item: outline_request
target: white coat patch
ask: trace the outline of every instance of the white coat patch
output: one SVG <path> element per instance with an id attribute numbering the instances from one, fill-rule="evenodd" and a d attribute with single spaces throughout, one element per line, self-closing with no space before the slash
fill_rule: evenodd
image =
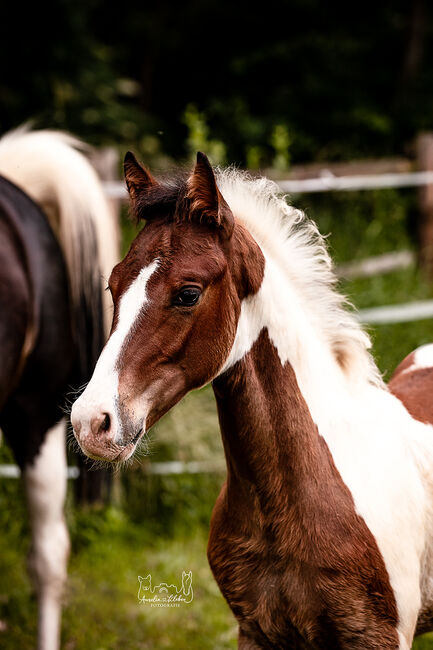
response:
<path id="1" fill-rule="evenodd" d="M 426 344 L 416 349 L 414 353 L 414 361 L 412 366 L 407 370 L 416 370 L 425 368 L 429 368 L 433 367 L 433 344 Z"/>

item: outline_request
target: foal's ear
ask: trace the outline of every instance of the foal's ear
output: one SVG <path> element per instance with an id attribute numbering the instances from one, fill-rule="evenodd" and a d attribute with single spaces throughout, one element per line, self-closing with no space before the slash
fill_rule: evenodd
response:
<path id="1" fill-rule="evenodd" d="M 132 152 L 128 151 L 125 156 L 124 161 L 124 173 L 128 191 L 134 207 L 134 205 L 139 195 L 147 190 L 152 186 L 156 185 L 157 181 L 153 177 L 137 160 L 135 156 Z"/>
<path id="2" fill-rule="evenodd" d="M 192 218 L 197 217 L 219 227 L 227 239 L 231 237 L 234 225 L 234 217 L 228 205 L 217 187 L 216 179 L 211 165 L 206 155 L 198 151 L 196 164 L 194 170 L 187 183 L 188 187 L 187 193 L 187 197 L 190 201 L 190 213 Z"/>

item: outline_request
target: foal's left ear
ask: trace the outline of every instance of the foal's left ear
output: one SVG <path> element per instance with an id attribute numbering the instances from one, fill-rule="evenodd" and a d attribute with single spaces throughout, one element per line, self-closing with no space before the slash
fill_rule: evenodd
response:
<path id="1" fill-rule="evenodd" d="M 192 218 L 196 217 L 218 227 L 227 239 L 231 237 L 234 226 L 234 217 L 229 207 L 218 188 L 212 167 L 206 155 L 198 151 L 196 164 L 194 170 L 187 183 L 188 185 L 187 197 L 190 201 L 190 214 Z"/>
<path id="2" fill-rule="evenodd" d="M 147 169 L 144 168 L 137 160 L 135 156 L 132 152 L 128 151 L 125 156 L 124 161 L 124 171 L 125 179 L 130 197 L 134 207 L 134 205 L 139 195 L 148 190 L 152 186 L 157 185 L 157 182 Z"/>

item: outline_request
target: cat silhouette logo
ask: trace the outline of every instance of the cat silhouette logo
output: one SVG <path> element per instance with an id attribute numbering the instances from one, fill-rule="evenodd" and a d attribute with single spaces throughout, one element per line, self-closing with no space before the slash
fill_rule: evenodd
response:
<path id="1" fill-rule="evenodd" d="M 179 587 L 173 584 L 168 584 L 163 582 L 152 587 L 152 578 L 150 573 L 145 578 L 138 576 L 139 585 L 138 598 L 139 602 L 144 603 L 148 603 L 153 606 L 164 607 L 177 607 L 181 604 L 189 604 L 193 599 L 192 576 L 192 571 L 184 572 L 183 570 L 181 586 Z"/>

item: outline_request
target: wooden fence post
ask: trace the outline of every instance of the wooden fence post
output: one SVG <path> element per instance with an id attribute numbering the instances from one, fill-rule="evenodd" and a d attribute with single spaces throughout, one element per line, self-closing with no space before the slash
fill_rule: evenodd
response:
<path id="1" fill-rule="evenodd" d="M 420 263 L 426 274 L 429 278 L 433 279 L 433 183 L 420 187 L 418 194 L 420 216 L 418 229 L 419 245 L 419 255 Z M 416 142 L 417 160 L 417 166 L 419 171 L 433 171 L 433 133 L 429 132 L 424 132 L 419 135 Z"/>

